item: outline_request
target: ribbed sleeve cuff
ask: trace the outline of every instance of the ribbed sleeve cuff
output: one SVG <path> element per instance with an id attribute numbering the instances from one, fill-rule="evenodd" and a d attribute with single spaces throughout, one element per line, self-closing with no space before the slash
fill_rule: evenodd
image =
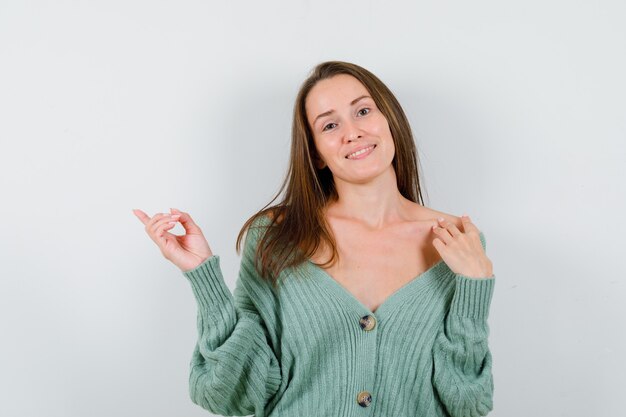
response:
<path id="1" fill-rule="evenodd" d="M 495 284 L 495 274 L 488 278 L 476 278 L 468 277 L 460 274 L 456 274 L 456 284 L 455 291 L 451 306 L 450 312 L 459 316 L 464 317 L 480 319 L 488 319 L 490 306 Z"/>
<path id="2" fill-rule="evenodd" d="M 223 306 L 229 303 L 234 303 L 234 299 L 232 293 L 225 283 L 222 274 L 219 255 L 213 255 L 205 260 L 202 264 L 191 270 L 182 272 L 191 284 L 192 290 L 199 306 L 207 310 L 219 309 Z"/>

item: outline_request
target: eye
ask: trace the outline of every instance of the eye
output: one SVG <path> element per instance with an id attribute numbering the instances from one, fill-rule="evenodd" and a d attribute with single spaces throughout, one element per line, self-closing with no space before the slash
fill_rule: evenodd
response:
<path id="1" fill-rule="evenodd" d="M 324 131 L 327 130 L 326 128 L 331 125 L 333 125 L 336 123 L 330 123 L 325 126 L 324 127 L 322 130 Z"/>
<path id="2" fill-rule="evenodd" d="M 370 111 L 370 109 L 368 108 L 364 108 L 358 111 L 360 112 L 357 113 L 361 114 L 362 111 L 366 110 L 368 111 L 364 114 L 368 114 Z"/>

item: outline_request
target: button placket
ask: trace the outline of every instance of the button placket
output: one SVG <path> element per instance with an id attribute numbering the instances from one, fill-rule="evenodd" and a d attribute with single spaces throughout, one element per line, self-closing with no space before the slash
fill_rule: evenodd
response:
<path id="1" fill-rule="evenodd" d="M 369 344 L 372 349 L 368 349 L 367 356 L 369 356 L 368 360 L 373 364 L 375 363 L 377 346 L 376 332 L 372 331 L 376 328 L 377 322 L 376 318 L 371 314 L 367 314 L 359 318 L 359 325 L 362 330 L 366 332 L 373 332 L 372 334 L 366 338 L 371 338 Z M 372 393 L 366 390 L 362 390 L 356 396 L 356 400 L 360 407 L 369 407 L 372 402 Z M 372 378 L 367 382 L 370 384 L 374 384 L 373 375 L 374 368 L 372 366 Z"/>

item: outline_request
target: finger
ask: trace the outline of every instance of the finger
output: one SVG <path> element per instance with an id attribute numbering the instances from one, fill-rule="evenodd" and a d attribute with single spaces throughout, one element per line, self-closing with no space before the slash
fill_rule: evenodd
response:
<path id="1" fill-rule="evenodd" d="M 147 214 L 139 209 L 133 209 L 133 212 L 140 221 L 145 225 L 149 222 L 150 218 Z"/>
<path id="2" fill-rule="evenodd" d="M 155 231 L 153 236 L 151 236 L 154 241 L 160 249 L 163 254 L 167 257 L 166 252 L 166 248 L 169 242 L 176 242 L 176 236 L 167 231 L 175 227 L 175 222 L 173 223 L 168 222 L 160 225 Z"/>
<path id="3" fill-rule="evenodd" d="M 442 253 L 446 246 L 446 244 L 442 242 L 439 238 L 435 238 L 432 242 L 432 244 L 436 249 L 441 256 Z"/>
<path id="4" fill-rule="evenodd" d="M 164 239 L 164 235 L 168 234 L 170 233 L 167 233 L 168 230 L 174 228 L 176 224 L 176 222 L 167 222 L 163 224 L 162 224 L 157 228 L 156 232 L 156 236 L 160 239 Z"/>
<path id="5" fill-rule="evenodd" d="M 156 213 L 153 217 L 148 223 L 146 230 L 151 239 L 162 249 L 166 243 L 166 239 L 163 238 L 163 234 L 159 227 L 169 224 L 167 223 L 172 220 L 168 216 L 161 213 Z"/>
<path id="6" fill-rule="evenodd" d="M 166 225 L 172 222 L 176 223 L 179 219 L 171 217 L 173 216 L 167 213 L 162 215 L 159 218 L 151 227 L 155 234 L 159 233 L 162 235 L 160 231 L 163 225 Z"/>
<path id="7" fill-rule="evenodd" d="M 182 225 L 186 231 L 186 232 L 196 234 L 201 234 L 201 230 L 199 226 L 195 223 L 189 214 L 176 209 L 171 210 L 177 214 L 180 214 L 180 218 L 178 220 Z"/>
<path id="8" fill-rule="evenodd" d="M 156 213 L 148 222 L 146 226 L 146 230 L 151 234 L 154 234 L 155 231 L 158 226 L 158 222 L 164 218 L 164 213 Z"/>
<path id="9" fill-rule="evenodd" d="M 462 217 L 462 222 L 465 234 L 469 231 L 473 231 L 478 233 L 479 231 L 478 229 L 471 220 L 468 215 L 464 214 Z"/>
<path id="10" fill-rule="evenodd" d="M 438 219 L 439 225 L 449 232 L 452 237 L 455 237 L 461 235 L 462 233 L 453 222 L 451 222 L 441 217 L 439 218 Z"/>
<path id="11" fill-rule="evenodd" d="M 448 231 L 448 230 L 439 226 L 435 225 L 432 229 L 433 231 L 443 243 L 447 244 L 451 242 L 452 241 L 452 237 Z"/>

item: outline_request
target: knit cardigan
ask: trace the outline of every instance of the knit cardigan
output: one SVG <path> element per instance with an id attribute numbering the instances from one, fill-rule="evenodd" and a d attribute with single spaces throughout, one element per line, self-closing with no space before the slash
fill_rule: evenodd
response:
<path id="1" fill-rule="evenodd" d="M 442 260 L 414 278 L 387 298 L 375 311 L 371 311 L 319 266 L 308 260 L 296 268 L 286 268 L 278 290 L 261 278 L 254 266 L 255 247 L 266 219 L 255 221 L 246 234 L 239 273 L 233 293 L 226 285 L 221 271 L 219 255 L 213 255 L 192 270 L 181 271 L 190 283 L 197 305 L 197 323 L 198 339 L 190 361 L 189 394 L 194 403 L 213 413 L 226 416 L 289 417 L 470 417 L 485 416 L 493 407 L 492 357 L 488 345 L 489 328 L 487 320 L 496 277 L 472 278 L 452 272 Z M 485 236 L 480 232 L 481 245 L 486 249 Z"/>

